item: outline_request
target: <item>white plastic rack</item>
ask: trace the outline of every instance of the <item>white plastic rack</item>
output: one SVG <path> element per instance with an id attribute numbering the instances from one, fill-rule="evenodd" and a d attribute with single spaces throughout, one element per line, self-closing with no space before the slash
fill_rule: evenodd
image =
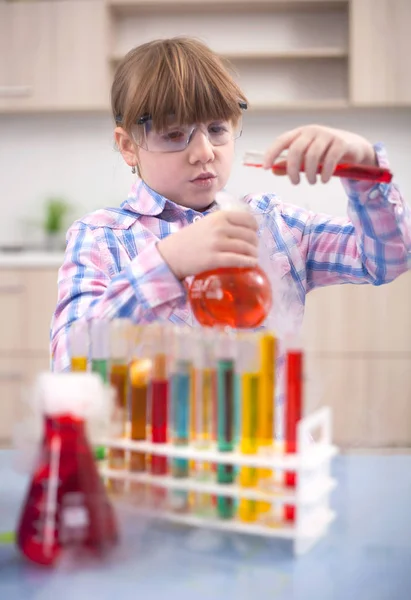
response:
<path id="1" fill-rule="evenodd" d="M 276 476 L 262 487 L 242 487 L 239 483 L 227 484 L 193 477 L 179 478 L 168 475 L 155 475 L 148 472 L 132 472 L 126 469 L 110 469 L 103 462 L 100 466 L 100 472 L 104 479 L 139 483 L 148 487 L 163 488 L 174 491 L 191 492 L 238 499 L 242 498 L 271 503 L 277 507 L 285 505 L 295 505 L 295 522 L 274 521 L 264 516 L 255 522 L 243 522 L 239 518 L 223 519 L 190 512 L 177 512 L 170 510 L 152 510 L 131 502 L 135 510 L 152 517 L 191 526 L 269 537 L 291 539 L 294 543 L 294 554 L 300 555 L 306 552 L 326 534 L 329 526 L 336 516 L 330 507 L 330 495 L 337 483 L 330 475 L 330 463 L 338 450 L 331 442 L 331 411 L 327 406 L 300 420 L 297 427 L 297 454 L 285 454 L 280 444 L 264 449 L 253 455 L 246 455 L 239 452 L 221 452 L 214 447 L 199 449 L 193 445 L 177 446 L 170 443 L 157 444 L 146 441 L 133 441 L 123 438 L 100 439 L 99 444 L 112 448 L 122 449 L 128 452 L 137 452 L 204 463 L 274 470 Z M 293 490 L 284 486 L 279 475 L 285 472 L 295 472 L 297 476 L 296 486 Z"/>

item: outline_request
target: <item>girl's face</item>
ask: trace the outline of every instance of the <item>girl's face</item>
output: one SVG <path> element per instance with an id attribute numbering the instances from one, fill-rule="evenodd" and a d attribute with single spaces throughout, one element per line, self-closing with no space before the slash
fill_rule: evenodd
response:
<path id="1" fill-rule="evenodd" d="M 195 130 L 188 144 L 183 150 L 174 152 L 158 151 L 153 152 L 136 145 L 132 137 L 121 128 L 115 129 L 115 139 L 124 159 L 129 166 L 138 165 L 141 177 L 148 186 L 158 193 L 177 204 L 199 211 L 205 210 L 215 199 L 216 192 L 220 191 L 227 183 L 233 162 L 235 141 L 232 137 L 222 145 L 214 145 L 208 138 L 209 124 L 204 124 Z"/>

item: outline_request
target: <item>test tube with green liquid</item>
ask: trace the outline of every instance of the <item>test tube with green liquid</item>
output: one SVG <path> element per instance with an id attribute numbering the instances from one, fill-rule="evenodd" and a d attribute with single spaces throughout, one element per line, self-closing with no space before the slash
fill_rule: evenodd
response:
<path id="1" fill-rule="evenodd" d="M 108 383 L 109 363 L 109 357 L 110 353 L 109 346 L 109 321 L 96 319 L 91 321 L 90 326 L 91 356 L 91 366 L 92 372 L 97 373 L 100 375 L 104 383 Z"/>
<path id="2" fill-rule="evenodd" d="M 103 381 L 107 384 L 109 375 L 109 368 L 110 346 L 109 340 L 110 326 L 109 321 L 105 321 L 100 319 L 94 319 L 90 324 L 89 330 L 90 338 L 91 369 L 93 373 L 98 373 Z M 95 451 L 95 456 L 96 460 L 102 460 L 106 454 L 106 449 L 100 445 Z"/>
<path id="3" fill-rule="evenodd" d="M 219 333 L 216 346 L 217 390 L 217 447 L 220 452 L 230 452 L 234 450 L 235 444 L 235 377 L 236 339 L 235 332 L 226 330 Z M 217 515 L 224 520 L 233 518 L 235 508 L 233 498 L 225 496 L 217 496 Z M 217 469 L 217 483 L 233 484 L 235 477 L 234 465 L 218 464 Z"/>

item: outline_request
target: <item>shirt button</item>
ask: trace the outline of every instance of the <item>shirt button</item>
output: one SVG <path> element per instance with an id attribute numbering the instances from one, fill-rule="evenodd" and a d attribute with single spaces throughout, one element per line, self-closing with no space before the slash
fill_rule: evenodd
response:
<path id="1" fill-rule="evenodd" d="M 193 218 L 193 222 L 197 222 L 197 221 L 201 220 L 202 217 L 198 215 L 197 215 Z"/>

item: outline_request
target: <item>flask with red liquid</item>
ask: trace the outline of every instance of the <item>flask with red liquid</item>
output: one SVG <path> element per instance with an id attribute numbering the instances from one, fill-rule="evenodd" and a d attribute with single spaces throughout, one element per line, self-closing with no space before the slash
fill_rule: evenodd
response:
<path id="1" fill-rule="evenodd" d="M 207 271 L 199 274 L 194 277 L 189 290 L 189 299 L 193 313 L 197 321 L 203 326 L 227 326 L 240 329 L 257 327 L 263 323 L 270 310 L 272 302 L 272 297 L 270 281 L 265 273 L 259 266 L 254 267 L 225 267 Z M 247 204 L 223 193 L 219 195 L 218 202 L 222 210 L 230 210 L 251 212 Z"/>
<path id="2" fill-rule="evenodd" d="M 36 466 L 22 510 L 16 536 L 17 545 L 24 556 L 35 563 L 52 566 L 64 550 L 72 547 L 78 551 L 86 549 L 97 555 L 102 555 L 116 543 L 118 538 L 116 519 L 97 469 L 92 451 L 87 438 L 86 421 L 99 405 L 103 407 L 103 397 L 107 390 L 97 374 L 85 373 L 44 373 L 39 376 L 35 391 L 43 412 L 44 424 L 43 436 Z"/>

